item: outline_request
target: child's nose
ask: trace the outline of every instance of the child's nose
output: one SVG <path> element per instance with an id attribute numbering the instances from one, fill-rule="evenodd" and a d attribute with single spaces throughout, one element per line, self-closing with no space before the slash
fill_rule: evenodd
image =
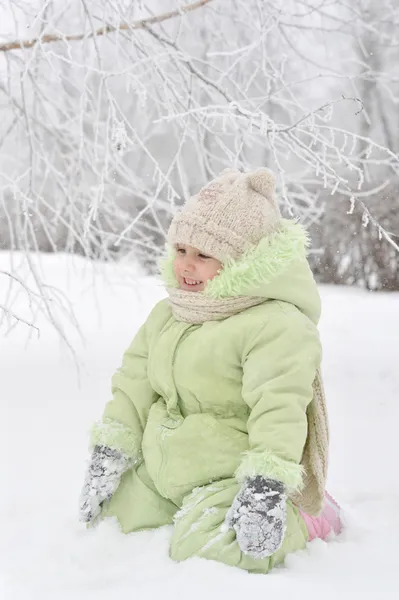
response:
<path id="1" fill-rule="evenodd" d="M 193 259 L 186 257 L 184 263 L 184 271 L 187 272 L 192 272 L 194 269 L 195 271 L 195 262 Z"/>

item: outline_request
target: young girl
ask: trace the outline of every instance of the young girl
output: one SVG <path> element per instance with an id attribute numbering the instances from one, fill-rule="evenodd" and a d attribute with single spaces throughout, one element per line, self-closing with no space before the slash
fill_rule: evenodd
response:
<path id="1" fill-rule="evenodd" d="M 189 200 L 172 222 L 168 235 L 169 254 L 162 268 L 169 298 L 158 303 L 134 339 L 112 381 L 113 399 L 107 404 L 102 420 L 93 427 L 91 438 L 93 450 L 80 501 L 80 519 L 92 524 L 105 517 L 116 516 L 124 533 L 175 523 L 170 548 L 170 557 L 178 561 L 197 555 L 255 572 L 267 572 L 275 565 L 282 562 L 287 554 L 304 547 L 310 538 L 323 537 L 340 529 L 338 506 L 324 493 L 327 466 L 328 432 L 324 398 L 319 372 L 321 349 L 317 325 L 320 313 L 320 299 L 306 257 L 307 235 L 297 222 L 282 219 L 275 198 L 275 180 L 269 170 L 261 168 L 247 175 L 229 168 Z"/>

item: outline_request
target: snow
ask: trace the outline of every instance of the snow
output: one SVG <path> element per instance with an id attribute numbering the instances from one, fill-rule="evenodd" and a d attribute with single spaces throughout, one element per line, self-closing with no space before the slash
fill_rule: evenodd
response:
<path id="1" fill-rule="evenodd" d="M 387 600 L 399 597 L 399 481 L 397 464 L 399 455 L 398 427 L 399 417 L 398 387 L 399 295 L 366 292 L 349 288 L 321 287 L 324 310 L 321 329 L 324 346 L 324 370 L 332 430 L 329 489 L 344 507 L 346 530 L 339 538 L 327 544 L 316 539 L 307 549 L 287 558 L 286 565 L 263 577 L 198 558 L 177 564 L 168 558 L 169 528 L 123 536 L 111 520 L 92 530 L 86 530 L 76 517 L 87 455 L 87 432 L 110 396 L 110 378 L 133 334 L 157 300 L 165 295 L 160 284 L 134 267 L 96 264 L 94 275 L 84 259 L 50 255 L 42 257 L 42 268 L 48 282 L 66 291 L 71 299 L 85 338 L 84 344 L 70 326 L 68 331 L 82 365 L 80 383 L 74 362 L 49 325 L 42 321 L 40 338 L 28 334 L 27 328 L 20 324 L 7 336 L 0 337 L 2 415 L 0 421 L 1 490 L 0 501 L 0 597 L 9 600 L 81 600 L 127 597 L 144 600 L 161 596 L 166 600 L 173 597 L 240 599 L 244 597 L 291 599 L 380 598 Z M 0 275 L 0 304 L 4 299 L 6 278 Z M 0 269 L 9 265 L 9 254 L 0 254 Z M 24 311 L 22 294 L 17 300 L 20 311 Z"/>

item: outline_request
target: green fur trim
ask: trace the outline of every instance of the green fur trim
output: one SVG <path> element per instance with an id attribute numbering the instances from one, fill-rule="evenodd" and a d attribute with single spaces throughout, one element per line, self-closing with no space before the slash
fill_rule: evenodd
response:
<path id="1" fill-rule="evenodd" d="M 241 482 L 248 477 L 254 477 L 258 475 L 278 481 L 284 484 L 289 493 L 301 490 L 303 483 L 304 470 L 302 465 L 282 459 L 277 456 L 270 450 L 266 450 L 262 452 L 253 452 L 249 451 L 244 454 L 244 458 L 237 470 L 235 474 L 238 481 Z"/>
<path id="2" fill-rule="evenodd" d="M 166 246 L 166 254 L 161 258 L 159 262 L 159 266 L 162 278 L 167 287 L 172 288 L 178 288 L 179 286 L 178 282 L 175 275 L 173 267 L 173 263 L 176 255 L 174 248 L 170 246 Z"/>
<path id="3" fill-rule="evenodd" d="M 309 244 L 309 238 L 305 229 L 295 220 L 282 219 L 279 230 L 265 237 L 253 248 L 244 253 L 238 260 L 227 261 L 218 275 L 213 279 L 209 281 L 205 289 L 204 294 L 214 299 L 254 294 L 259 286 L 269 283 L 286 271 L 292 262 L 299 259 L 305 258 Z M 160 262 L 160 269 L 162 278 L 166 286 L 172 288 L 179 288 L 173 267 L 173 262 L 176 255 L 174 248 L 167 246 L 167 252 Z"/>
<path id="4" fill-rule="evenodd" d="M 98 421 L 92 426 L 90 438 L 90 446 L 93 447 L 96 445 L 103 445 L 122 452 L 127 456 L 136 459 L 140 456 L 140 448 L 137 442 L 136 436 L 132 432 L 130 428 L 119 422 L 109 418 L 105 418 L 101 421 Z"/>
<path id="5" fill-rule="evenodd" d="M 245 295 L 252 295 L 259 285 L 268 284 L 284 272 L 293 261 L 306 257 L 306 250 L 309 244 L 309 238 L 307 232 L 298 222 L 293 220 L 283 219 L 279 230 L 263 238 L 258 245 L 244 253 L 236 262 L 232 260 L 225 263 L 219 275 L 212 280 L 208 282 L 204 294 L 215 299 Z"/>

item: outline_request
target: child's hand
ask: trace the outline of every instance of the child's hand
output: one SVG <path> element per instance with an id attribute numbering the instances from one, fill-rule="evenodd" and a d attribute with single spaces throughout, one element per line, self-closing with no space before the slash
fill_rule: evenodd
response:
<path id="1" fill-rule="evenodd" d="M 270 556 L 279 549 L 284 539 L 286 514 L 286 496 L 284 486 L 281 482 L 258 476 L 246 479 L 240 491 L 235 498 L 226 516 L 226 523 L 228 527 L 235 530 L 238 543 L 243 553 L 258 559 Z"/>
<path id="2" fill-rule="evenodd" d="M 80 520 L 84 522 L 89 522 L 93 521 L 100 515 L 103 502 L 110 499 L 115 492 L 120 482 L 121 475 L 131 466 L 129 458 L 118 451 L 105 446 L 95 446 L 92 455 L 86 474 L 84 484 L 80 498 Z"/>

